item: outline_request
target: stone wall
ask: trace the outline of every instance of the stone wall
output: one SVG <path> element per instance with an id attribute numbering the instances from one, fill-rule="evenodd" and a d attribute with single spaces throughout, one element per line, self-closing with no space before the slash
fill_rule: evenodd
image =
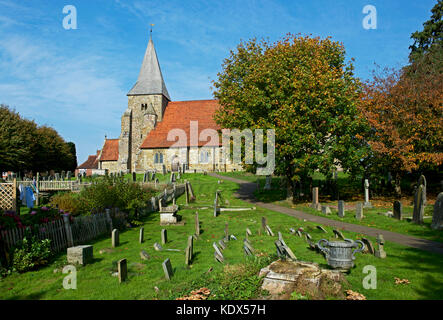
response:
<path id="1" fill-rule="evenodd" d="M 120 167 L 118 161 L 100 161 L 99 166 L 102 169 L 107 169 L 108 171 L 108 173 L 115 173 L 120 171 Z"/>

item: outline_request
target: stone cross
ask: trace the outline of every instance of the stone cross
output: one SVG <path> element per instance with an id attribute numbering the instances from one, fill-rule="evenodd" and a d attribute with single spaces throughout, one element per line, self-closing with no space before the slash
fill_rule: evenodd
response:
<path id="1" fill-rule="evenodd" d="M 431 228 L 435 230 L 443 230 L 443 192 L 440 192 L 438 195 L 434 205 L 433 217 L 432 219 Z"/>
<path id="2" fill-rule="evenodd" d="M 364 207 L 367 208 L 372 208 L 372 206 L 369 199 L 369 183 L 368 179 L 365 179 L 364 184 L 365 194 L 365 198 Z"/>
<path id="3" fill-rule="evenodd" d="M 167 258 L 162 264 L 162 265 L 166 279 L 170 281 L 173 275 L 173 271 L 171 263 L 169 258 Z"/>
<path id="4" fill-rule="evenodd" d="M 112 232 L 112 247 L 114 248 L 118 246 L 119 244 L 119 233 L 117 229 L 114 229 Z"/>
<path id="5" fill-rule="evenodd" d="M 359 201 L 356 205 L 356 216 L 355 216 L 357 220 L 362 220 L 363 216 L 363 204 L 360 202 Z"/>
<path id="6" fill-rule="evenodd" d="M 403 211 L 402 208 L 402 204 L 401 202 L 397 200 L 398 201 L 394 201 L 393 208 L 393 217 L 399 220 L 402 220 Z"/>
<path id="7" fill-rule="evenodd" d="M 345 214 L 345 202 L 343 200 L 339 200 L 338 203 L 338 215 L 340 218 L 344 218 Z"/>
<path id="8" fill-rule="evenodd" d="M 126 259 L 122 259 L 118 261 L 118 275 L 119 283 L 126 281 L 127 277 L 127 261 Z"/>
<path id="9" fill-rule="evenodd" d="M 143 243 L 144 241 L 144 227 L 141 227 L 139 231 L 139 243 Z"/>
<path id="10" fill-rule="evenodd" d="M 162 229 L 161 232 L 161 241 L 164 246 L 167 242 L 167 231 L 166 229 Z"/>

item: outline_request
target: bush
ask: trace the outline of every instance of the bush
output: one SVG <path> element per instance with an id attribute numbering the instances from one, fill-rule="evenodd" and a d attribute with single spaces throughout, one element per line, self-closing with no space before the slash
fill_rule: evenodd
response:
<path id="1" fill-rule="evenodd" d="M 0 230 L 6 229 L 21 228 L 25 228 L 28 226 L 33 226 L 37 224 L 47 223 L 47 222 L 59 219 L 61 219 L 63 211 L 59 211 L 59 210 L 48 207 L 43 207 L 39 208 L 33 208 L 29 214 L 19 216 L 12 212 L 7 211 L 4 213 L 2 215 L 0 210 Z"/>
<path id="2" fill-rule="evenodd" d="M 39 240 L 36 236 L 30 238 L 30 240 L 28 235 L 13 249 L 12 270 L 22 273 L 36 268 L 40 266 L 48 264 L 48 262 L 52 254 L 50 248 L 50 239 Z"/>
<path id="3" fill-rule="evenodd" d="M 73 193 L 58 193 L 51 197 L 49 205 L 53 207 L 57 207 L 67 213 L 70 213 L 75 216 L 78 215 L 83 214 L 87 212 L 87 208 L 84 203 L 78 195 Z"/>

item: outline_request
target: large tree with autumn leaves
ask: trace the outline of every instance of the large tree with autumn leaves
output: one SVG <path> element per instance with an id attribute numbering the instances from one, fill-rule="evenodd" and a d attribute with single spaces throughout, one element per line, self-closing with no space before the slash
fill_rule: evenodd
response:
<path id="1" fill-rule="evenodd" d="M 317 169 L 327 176 L 331 176 L 338 164 L 346 169 L 359 166 L 361 159 L 365 158 L 368 151 L 360 133 L 364 131 L 364 121 L 359 116 L 357 105 L 359 103 L 360 83 L 354 76 L 352 62 L 345 62 L 345 48 L 339 43 L 333 41 L 329 38 L 323 39 L 306 36 L 295 36 L 290 34 L 283 39 L 274 43 L 254 40 L 240 43 L 235 51 L 231 51 L 230 57 L 224 60 L 223 69 L 214 83 L 214 96 L 218 99 L 221 106 L 215 116 L 216 121 L 224 128 L 253 129 L 275 129 L 275 173 L 286 176 L 292 187 L 293 195 L 297 194 L 299 183 L 306 180 Z"/>

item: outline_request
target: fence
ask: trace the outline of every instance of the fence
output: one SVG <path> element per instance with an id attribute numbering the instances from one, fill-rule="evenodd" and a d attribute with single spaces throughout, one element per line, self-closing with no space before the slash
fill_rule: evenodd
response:
<path id="1" fill-rule="evenodd" d="M 17 188 L 16 179 L 14 179 L 13 182 L 9 183 L 0 183 L 0 209 L 15 211 L 16 211 L 17 207 Z"/>
<path id="2" fill-rule="evenodd" d="M 36 182 L 31 180 L 25 180 L 21 181 L 17 181 L 17 185 L 22 184 L 24 187 L 29 186 L 36 187 L 39 192 L 44 191 L 79 191 L 82 187 L 90 185 L 90 183 L 81 183 L 77 180 L 57 181 L 56 180 L 50 181 L 40 181 Z"/>

